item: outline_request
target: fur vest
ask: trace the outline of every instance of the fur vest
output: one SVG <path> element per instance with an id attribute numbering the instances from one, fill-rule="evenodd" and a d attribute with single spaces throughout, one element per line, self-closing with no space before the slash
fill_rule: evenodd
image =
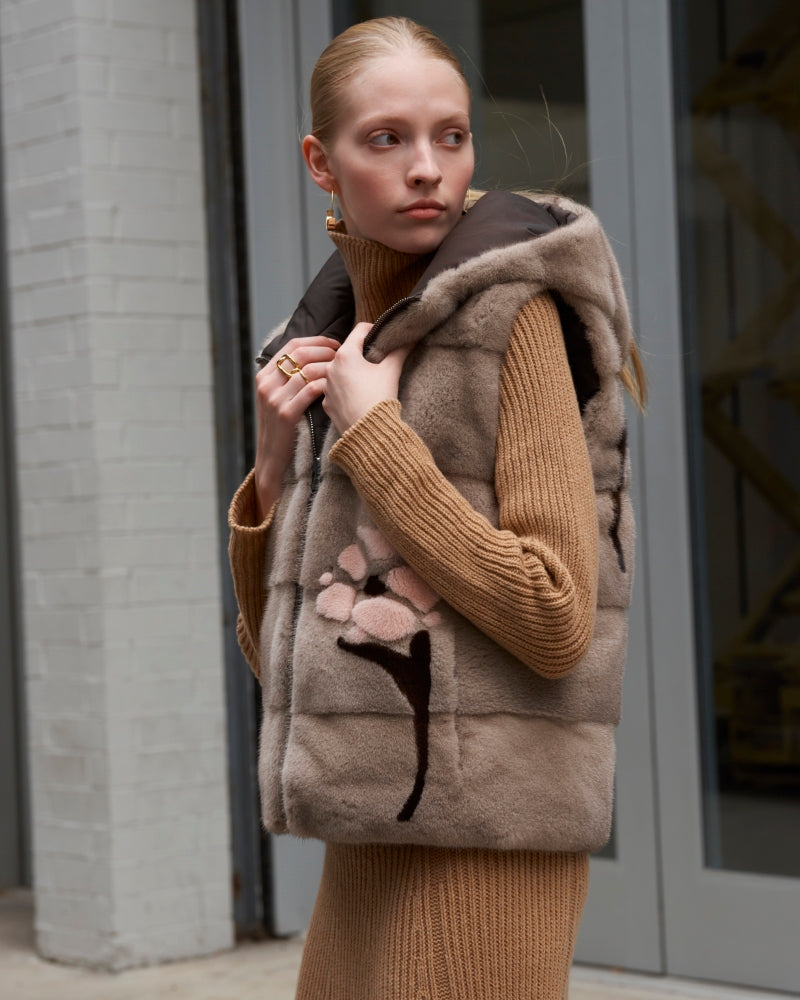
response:
<path id="1" fill-rule="evenodd" d="M 403 419 L 425 441 L 442 473 L 492 524 L 499 520 L 493 478 L 501 367 L 518 310 L 534 296 L 548 290 L 557 302 L 594 477 L 599 537 L 598 607 L 589 651 L 568 675 L 556 680 L 541 678 L 454 611 L 405 566 L 376 528 L 347 475 L 328 456 L 337 436 L 317 403 L 299 429 L 296 451 L 269 534 L 266 587 L 268 595 L 260 638 L 264 706 L 259 771 L 265 826 L 271 831 L 353 843 L 403 842 L 456 847 L 582 851 L 601 847 L 610 831 L 614 761 L 613 731 L 619 715 L 633 555 L 625 424 L 619 372 L 628 347 L 629 321 L 616 262 L 593 213 L 563 198 L 495 193 L 483 196 L 445 240 L 412 295 L 393 306 L 372 328 L 366 354 L 377 359 L 401 344 L 415 343 L 399 384 Z M 341 258 L 332 255 L 287 326 L 264 347 L 266 359 L 294 336 L 324 333 L 344 339 L 353 324 L 352 290 Z"/>

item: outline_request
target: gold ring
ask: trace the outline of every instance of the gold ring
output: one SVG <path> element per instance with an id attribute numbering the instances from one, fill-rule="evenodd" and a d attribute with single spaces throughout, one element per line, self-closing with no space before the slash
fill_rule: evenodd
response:
<path id="1" fill-rule="evenodd" d="M 284 354 L 277 360 L 276 365 L 278 369 L 287 379 L 291 378 L 294 374 L 299 373 L 307 381 L 306 377 L 304 376 L 300 367 L 294 359 L 289 354 Z M 289 370 L 283 366 L 287 362 L 292 366 Z"/>

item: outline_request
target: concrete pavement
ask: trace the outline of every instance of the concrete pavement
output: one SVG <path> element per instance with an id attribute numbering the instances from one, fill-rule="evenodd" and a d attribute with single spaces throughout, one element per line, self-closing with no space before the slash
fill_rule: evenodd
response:
<path id="1" fill-rule="evenodd" d="M 38 957 L 34 952 L 32 899 L 29 890 L 0 891 L 0 1000 L 292 1000 L 302 947 L 300 939 L 242 943 L 233 950 L 205 958 L 111 974 L 54 964 Z M 572 974 L 570 1000 L 765 1000 L 787 995 L 768 994 L 668 978 L 632 975 L 578 966 Z"/>

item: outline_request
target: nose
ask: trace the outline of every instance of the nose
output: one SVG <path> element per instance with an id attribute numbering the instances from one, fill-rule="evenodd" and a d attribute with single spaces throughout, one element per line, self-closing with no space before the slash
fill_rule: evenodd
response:
<path id="1" fill-rule="evenodd" d="M 410 185 L 417 187 L 422 186 L 436 186 L 442 181 L 442 174 L 435 153 L 428 142 L 414 145 L 414 156 L 410 166 L 408 178 Z"/>

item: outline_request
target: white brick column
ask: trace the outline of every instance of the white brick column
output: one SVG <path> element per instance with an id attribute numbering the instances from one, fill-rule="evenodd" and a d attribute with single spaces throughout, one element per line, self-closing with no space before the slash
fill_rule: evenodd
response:
<path id="1" fill-rule="evenodd" d="M 21 512 L 37 941 L 46 956 L 113 968 L 213 951 L 232 943 L 229 838 L 214 462 L 214 438 L 194 0 L 0 0 L 3 118 Z"/>

